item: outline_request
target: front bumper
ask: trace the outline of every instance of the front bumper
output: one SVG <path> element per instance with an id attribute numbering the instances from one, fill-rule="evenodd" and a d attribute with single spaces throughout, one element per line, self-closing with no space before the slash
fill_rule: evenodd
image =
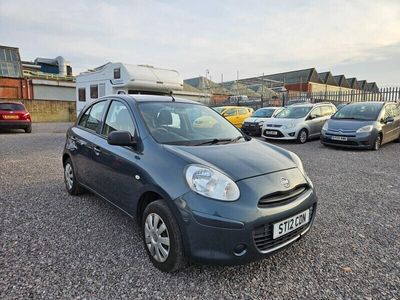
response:
<path id="1" fill-rule="evenodd" d="M 307 182 L 302 175 L 297 168 L 242 180 L 237 182 L 242 195 L 237 201 L 231 202 L 218 201 L 205 198 L 193 192 L 189 192 L 174 201 L 180 213 L 181 228 L 188 256 L 192 262 L 209 264 L 242 264 L 261 259 L 289 245 L 303 236 L 312 226 L 316 211 L 317 197 L 310 182 L 307 191 L 288 202 L 262 207 L 258 205 L 259 199 L 276 190 L 276 182 L 282 175 L 295 184 Z M 274 223 L 289 218 L 310 208 L 312 209 L 309 222 L 301 227 L 285 235 L 274 240 L 271 229 Z"/>
<path id="2" fill-rule="evenodd" d="M 335 133 L 329 132 L 322 132 L 320 138 L 322 144 L 330 146 L 335 146 L 340 147 L 351 148 L 368 149 L 373 146 L 377 136 L 379 132 L 372 131 L 374 132 L 349 135 Z M 343 138 L 346 140 L 338 140 L 332 139 L 336 137 Z"/>
<path id="3" fill-rule="evenodd" d="M 13 129 L 24 129 L 29 127 L 30 125 L 31 127 L 31 123 L 30 121 L 20 120 L 9 120 L 5 121 L 1 120 L 0 123 L 0 128 Z"/>
<path id="4" fill-rule="evenodd" d="M 261 133 L 262 137 L 269 139 L 282 140 L 294 140 L 296 139 L 298 134 L 298 130 L 296 127 L 289 129 L 284 129 L 281 127 L 263 127 Z M 276 134 L 269 134 L 268 131 L 271 132 L 276 132 Z"/>
<path id="5" fill-rule="evenodd" d="M 246 123 L 246 122 L 242 125 L 241 129 L 245 134 L 252 135 L 257 135 L 257 136 L 261 135 L 261 131 L 262 129 L 259 125 L 258 123 Z"/>

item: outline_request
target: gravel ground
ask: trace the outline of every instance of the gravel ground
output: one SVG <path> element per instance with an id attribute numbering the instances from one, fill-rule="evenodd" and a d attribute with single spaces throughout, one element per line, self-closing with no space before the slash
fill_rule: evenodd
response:
<path id="1" fill-rule="evenodd" d="M 64 189 L 61 156 L 67 124 L 34 124 L 33 134 L 15 133 L 0 133 L 0 230 L 0 299 L 74 298 L 199 299 L 280 299 L 297 298 L 334 299 L 399 299 L 400 291 L 400 144 L 388 144 L 377 152 L 341 150 L 325 148 L 316 140 L 303 145 L 278 143 L 283 147 L 293 151 L 301 157 L 319 195 L 319 204 L 316 221 L 312 230 L 305 238 L 271 257 L 249 265 L 230 267 L 208 266 L 192 266 L 177 274 L 164 274 L 155 269 L 147 258 L 134 222 L 119 211 L 94 195 L 88 194 L 78 197 L 69 196 Z"/>

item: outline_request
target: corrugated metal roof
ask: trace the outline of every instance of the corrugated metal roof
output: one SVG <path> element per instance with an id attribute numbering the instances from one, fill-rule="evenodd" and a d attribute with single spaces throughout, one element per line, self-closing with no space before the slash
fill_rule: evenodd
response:
<path id="1" fill-rule="evenodd" d="M 354 77 L 350 78 L 347 78 L 348 83 L 351 88 L 354 89 L 360 89 L 359 84 L 358 86 L 357 79 Z"/>
<path id="2" fill-rule="evenodd" d="M 333 76 L 333 77 L 335 80 L 338 86 L 348 88 L 350 88 L 350 86 L 345 76 L 343 75 L 335 75 L 337 76 Z"/>
<path id="3" fill-rule="evenodd" d="M 318 73 L 319 76 L 322 83 L 326 84 L 331 85 L 337 86 L 337 84 L 334 78 L 331 73 L 331 72 L 327 71 L 329 72 L 324 72 Z"/>

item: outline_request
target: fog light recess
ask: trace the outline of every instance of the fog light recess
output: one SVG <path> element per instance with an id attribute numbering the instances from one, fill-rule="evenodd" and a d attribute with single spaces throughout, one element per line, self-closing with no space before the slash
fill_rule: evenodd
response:
<path id="1" fill-rule="evenodd" d="M 234 249 L 233 250 L 234 255 L 237 256 L 244 256 L 242 255 L 246 254 L 247 250 L 247 246 L 248 245 L 240 243 L 242 244 L 240 244 L 236 245 Z"/>

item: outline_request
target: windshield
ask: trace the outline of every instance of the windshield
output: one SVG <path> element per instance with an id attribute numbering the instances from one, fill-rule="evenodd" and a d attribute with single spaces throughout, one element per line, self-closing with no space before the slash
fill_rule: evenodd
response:
<path id="1" fill-rule="evenodd" d="M 382 103 L 356 103 L 354 104 L 350 104 L 343 107 L 331 118 L 336 119 L 352 119 L 356 120 L 375 121 L 378 117 L 383 105 Z"/>
<path id="2" fill-rule="evenodd" d="M 219 114 L 223 113 L 221 112 L 227 108 L 224 107 L 213 107 L 212 109 L 219 113 Z"/>
<path id="3" fill-rule="evenodd" d="M 23 105 L 19 104 L 11 103 L 0 103 L 0 110 L 7 111 L 23 111 L 25 110 Z"/>
<path id="4" fill-rule="evenodd" d="M 256 111 L 255 111 L 251 117 L 270 118 L 272 116 L 275 110 L 276 109 L 260 109 Z"/>
<path id="5" fill-rule="evenodd" d="M 302 118 L 306 116 L 308 114 L 312 107 L 310 106 L 291 106 L 286 108 L 276 115 L 276 118 L 284 118 L 293 119 Z"/>
<path id="6" fill-rule="evenodd" d="M 157 142 L 162 144 L 185 145 L 216 144 L 234 142 L 244 138 L 240 131 L 219 114 L 206 106 L 188 103 L 166 102 L 148 102 L 139 104 L 139 109 L 146 125 L 150 133 Z"/>

